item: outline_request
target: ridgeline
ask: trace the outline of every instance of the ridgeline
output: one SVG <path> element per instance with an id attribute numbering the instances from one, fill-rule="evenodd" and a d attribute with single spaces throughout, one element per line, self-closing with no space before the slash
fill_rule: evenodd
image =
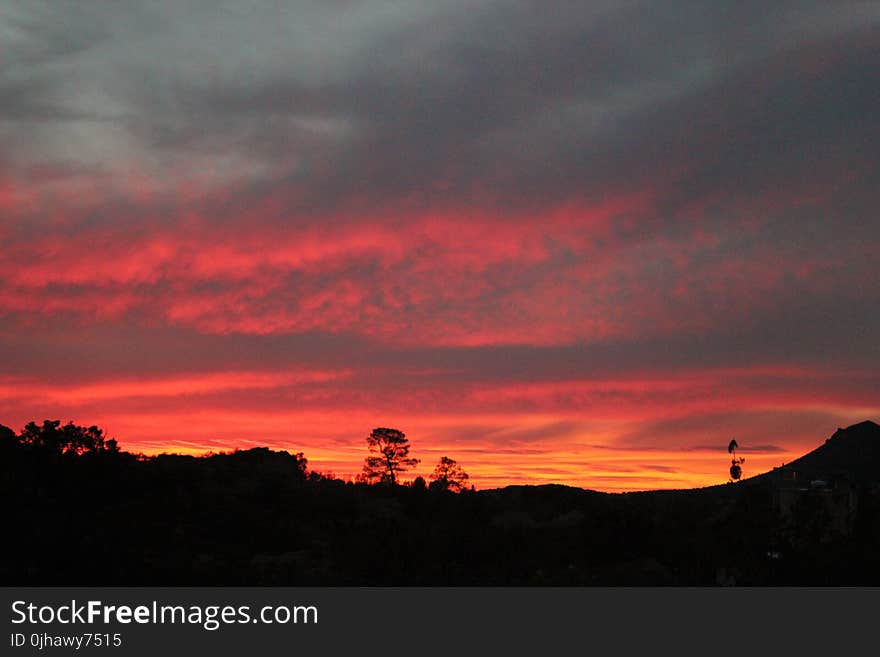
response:
<path id="1" fill-rule="evenodd" d="M 79 431 L 73 445 L 43 444 L 0 426 L 0 479 L 5 525 L 0 577 L 4 585 L 811 585 L 879 585 L 880 576 L 880 425 L 867 421 L 838 431 L 817 449 L 786 466 L 737 483 L 690 490 L 611 494 L 555 485 L 454 492 L 404 486 L 344 482 L 309 472 L 304 456 L 260 448 L 202 457 L 167 455 L 145 458 L 122 452 L 95 427 Z"/>

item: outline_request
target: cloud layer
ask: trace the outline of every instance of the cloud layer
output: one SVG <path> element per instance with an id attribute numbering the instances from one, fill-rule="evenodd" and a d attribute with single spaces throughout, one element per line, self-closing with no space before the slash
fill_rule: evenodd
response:
<path id="1" fill-rule="evenodd" d="M 370 0 L 283 4 L 132 2 L 16 5 L 0 21 L 0 171 L 0 421 L 14 425 L 45 416 L 101 421 L 131 449 L 219 449 L 264 442 L 304 450 L 317 466 L 345 474 L 356 471 L 371 427 L 400 424 L 426 456 L 459 455 L 478 484 L 554 480 L 606 489 L 704 484 L 723 476 L 725 457 L 694 448 L 736 439 L 769 465 L 814 444 L 837 426 L 880 415 L 880 271 L 877 266 L 880 129 L 880 12 L 875 3 L 597 3 L 402 2 Z"/>

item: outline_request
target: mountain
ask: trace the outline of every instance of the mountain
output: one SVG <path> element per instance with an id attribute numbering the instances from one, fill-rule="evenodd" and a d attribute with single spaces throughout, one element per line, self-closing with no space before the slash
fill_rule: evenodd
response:
<path id="1" fill-rule="evenodd" d="M 880 483 L 880 425 L 871 421 L 864 421 L 844 429 L 840 428 L 818 448 L 787 464 L 772 471 L 748 480 L 750 482 L 760 482 L 768 478 L 803 481 L 807 482 L 818 479 L 844 480 L 856 486 L 866 486 Z"/>

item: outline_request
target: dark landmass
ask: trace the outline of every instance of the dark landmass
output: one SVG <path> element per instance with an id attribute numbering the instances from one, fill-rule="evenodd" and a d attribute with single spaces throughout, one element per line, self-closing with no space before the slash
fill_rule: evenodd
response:
<path id="1" fill-rule="evenodd" d="M 512 486 L 496 490 L 452 492 L 402 486 L 354 484 L 309 473 L 304 457 L 262 448 L 204 457 L 169 455 L 145 458 L 122 452 L 98 433 L 80 432 L 75 448 L 64 450 L 0 427 L 0 480 L 4 525 L 0 579 L 4 585 L 747 585 L 880 585 L 880 425 L 864 422 L 836 432 L 819 448 L 782 468 L 736 483 L 691 490 L 609 494 L 562 486 Z"/>

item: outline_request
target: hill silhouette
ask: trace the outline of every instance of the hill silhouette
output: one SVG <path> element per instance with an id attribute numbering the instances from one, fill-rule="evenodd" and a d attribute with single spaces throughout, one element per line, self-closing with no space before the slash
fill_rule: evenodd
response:
<path id="1" fill-rule="evenodd" d="M 122 452 L 98 430 L 45 423 L 19 435 L 0 427 L 0 490 L 8 534 L 1 547 L 0 574 L 3 584 L 236 585 L 664 585 L 773 584 L 880 585 L 880 425 L 864 422 L 838 431 L 817 449 L 781 468 L 735 483 L 688 490 L 611 494 L 558 485 L 520 486 L 457 493 L 413 487 L 344 482 L 309 471 L 305 456 L 259 448 L 203 457 L 168 455 L 146 458 Z"/>
<path id="2" fill-rule="evenodd" d="M 797 473 L 801 475 L 801 479 L 814 479 L 824 477 L 844 478 L 851 483 L 858 485 L 868 485 L 880 481 L 880 425 L 871 421 L 864 421 L 844 429 L 840 428 L 819 447 L 805 455 L 763 476 L 783 476 Z"/>

